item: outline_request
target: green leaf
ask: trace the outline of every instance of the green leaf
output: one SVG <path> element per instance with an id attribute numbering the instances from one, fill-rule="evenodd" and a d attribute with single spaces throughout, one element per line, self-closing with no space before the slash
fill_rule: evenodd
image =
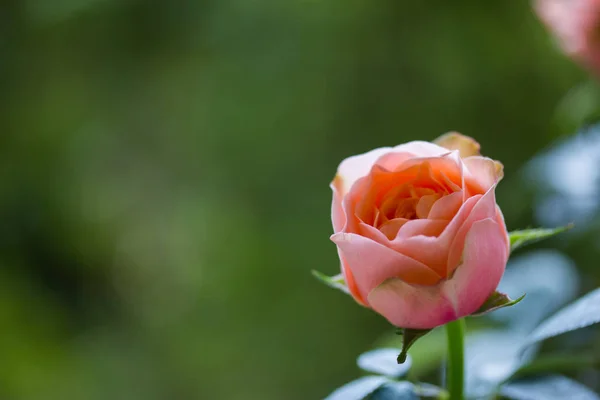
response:
<path id="1" fill-rule="evenodd" d="M 525 296 L 525 294 L 514 300 L 510 299 L 506 294 L 496 291 L 484 302 L 484 304 L 474 313 L 470 316 L 479 316 L 498 309 L 506 307 L 512 306 L 520 302 Z"/>
<path id="2" fill-rule="evenodd" d="M 528 333 L 532 332 L 543 320 L 563 306 L 574 299 L 579 291 L 579 278 L 575 264 L 572 260 L 556 250 L 544 249 L 542 250 L 529 251 L 512 258 L 498 287 L 499 291 L 515 295 L 527 293 L 526 299 L 519 304 L 515 309 L 501 309 L 489 314 L 490 318 L 507 324 L 512 328 Z"/>
<path id="3" fill-rule="evenodd" d="M 416 384 L 406 381 L 402 381 L 398 382 L 389 382 L 380 387 L 367 397 L 367 400 L 410 400 L 427 399 L 448 400 L 450 395 L 444 390 L 434 385 L 423 383 Z"/>
<path id="4" fill-rule="evenodd" d="M 407 353 L 410 348 L 417 340 L 431 331 L 433 329 L 425 329 L 421 330 L 400 328 L 397 333 L 403 336 L 402 347 L 401 353 L 397 357 L 397 364 L 403 364 L 407 359 L 408 354 Z"/>
<path id="5" fill-rule="evenodd" d="M 488 329 L 469 334 L 466 341 L 465 356 L 466 373 L 465 378 L 465 390 L 467 398 L 480 399 L 489 398 L 496 391 L 501 383 L 507 380 L 524 364 L 532 360 L 538 346 L 532 346 L 523 354 L 521 348 L 526 334 L 517 330 L 505 329 Z"/>
<path id="6" fill-rule="evenodd" d="M 418 400 L 419 398 L 415 390 L 415 386 L 411 383 L 406 381 L 399 382 L 395 382 L 386 384 L 382 386 L 375 391 L 369 396 L 368 396 L 367 400 Z"/>
<path id="7" fill-rule="evenodd" d="M 555 336 L 571 331 L 586 327 L 596 323 L 600 322 L 600 289 L 596 289 L 567 306 L 540 324 L 528 337 L 526 343 L 528 345 Z"/>
<path id="8" fill-rule="evenodd" d="M 376 390 L 385 384 L 390 382 L 388 378 L 380 376 L 366 376 L 353 381 L 339 388 L 329 395 L 325 400 L 362 400 L 364 399 Z"/>
<path id="9" fill-rule="evenodd" d="M 567 399 L 590 400 L 599 400 L 600 397 L 590 389 L 580 383 L 560 375 L 552 375 L 532 380 L 517 381 L 505 384 L 500 388 L 500 393 L 507 398 L 515 400 L 563 400 Z"/>
<path id="10" fill-rule="evenodd" d="M 346 294 L 350 294 L 349 290 L 345 283 L 344 278 L 342 274 L 340 274 L 330 277 L 316 270 L 312 270 L 312 274 L 320 281 L 330 287 L 340 290 Z"/>
<path id="11" fill-rule="evenodd" d="M 591 354 L 553 354 L 540 356 L 527 365 L 524 365 L 515 372 L 511 378 L 512 380 L 516 377 L 521 378 L 529 376 L 538 376 L 544 373 L 566 373 L 574 371 L 592 368 L 597 368 L 600 364 L 600 360 L 595 356 Z"/>
<path id="12" fill-rule="evenodd" d="M 575 225 L 571 224 L 565 226 L 551 229 L 543 228 L 530 229 L 514 231 L 509 233 L 511 252 L 520 247 L 524 245 L 539 241 L 553 236 L 566 231 L 570 229 Z"/>
<path id="13" fill-rule="evenodd" d="M 362 370 L 380 375 L 384 375 L 393 378 L 398 378 L 407 374 L 413 364 L 409 355 L 403 364 L 397 364 L 397 359 L 398 349 L 390 348 L 383 348 L 367 352 L 360 355 L 357 360 L 357 364 Z"/>

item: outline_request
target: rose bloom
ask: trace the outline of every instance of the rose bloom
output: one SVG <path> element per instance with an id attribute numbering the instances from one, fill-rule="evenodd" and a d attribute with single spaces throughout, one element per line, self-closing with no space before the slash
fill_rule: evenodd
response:
<path id="1" fill-rule="evenodd" d="M 563 51 L 592 70 L 600 74 L 600 0 L 535 0 L 534 7 L 539 17 L 553 32 L 558 39 Z"/>
<path id="2" fill-rule="evenodd" d="M 503 217 L 495 199 L 495 186 L 503 176 L 501 163 L 479 155 L 479 144 L 470 138 L 456 133 L 447 133 L 434 142 L 415 141 L 390 148 L 381 148 L 345 159 L 340 165 L 331 186 L 333 191 L 332 218 L 334 233 L 330 239 L 337 245 L 343 275 L 348 289 L 357 302 L 373 309 L 397 327 L 419 329 L 432 328 L 474 313 L 495 290 L 503 274 L 509 254 L 509 240 Z"/>

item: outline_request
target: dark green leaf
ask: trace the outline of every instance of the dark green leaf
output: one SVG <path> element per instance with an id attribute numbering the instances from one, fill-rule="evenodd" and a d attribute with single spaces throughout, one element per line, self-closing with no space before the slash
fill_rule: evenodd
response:
<path id="1" fill-rule="evenodd" d="M 596 323 L 600 322 L 600 289 L 596 289 L 588 294 L 567 306 L 549 318 L 537 327 L 527 338 L 527 345 L 539 341 L 571 331 L 586 327 Z"/>
<path id="2" fill-rule="evenodd" d="M 397 364 L 397 359 L 398 349 L 390 348 L 383 348 L 370 351 L 362 354 L 358 357 L 357 362 L 358 366 L 365 371 L 396 378 L 403 376 L 408 372 L 412 364 L 413 363 L 409 355 L 406 360 L 403 364 Z"/>
<path id="3" fill-rule="evenodd" d="M 372 393 L 367 399 L 370 400 L 418 400 L 419 398 L 412 383 L 405 381 L 400 382 L 395 382 L 386 384 L 382 386 Z"/>
<path id="4" fill-rule="evenodd" d="M 316 270 L 312 270 L 312 274 L 320 281 L 330 287 L 340 290 L 347 294 L 350 294 L 349 290 L 345 283 L 344 278 L 342 274 L 340 274 L 330 277 Z"/>
<path id="5" fill-rule="evenodd" d="M 484 303 L 475 313 L 471 314 L 471 316 L 479 316 L 498 309 L 511 306 L 517 304 L 525 297 L 525 293 L 515 300 L 510 299 L 506 294 L 497 291 L 490 295 Z"/>
<path id="6" fill-rule="evenodd" d="M 384 384 L 390 382 L 387 378 L 379 376 L 366 376 L 353 381 L 339 388 L 329 395 L 325 400 L 362 400 L 364 399 Z"/>
<path id="7" fill-rule="evenodd" d="M 406 360 L 408 355 L 407 353 L 411 346 L 421 337 L 425 335 L 431 331 L 431 329 L 425 329 L 421 330 L 400 328 L 397 333 L 402 335 L 403 337 L 402 349 L 400 353 L 397 358 L 397 363 L 400 364 L 404 363 Z"/>
<path id="8" fill-rule="evenodd" d="M 502 386 L 500 393 L 507 398 L 515 400 L 564 400 L 568 399 L 587 400 L 596 400 L 600 399 L 598 395 L 585 386 L 575 381 L 560 375 L 553 375 L 531 380 L 525 380 L 508 383 Z"/>
<path id="9" fill-rule="evenodd" d="M 563 232 L 572 228 L 574 224 L 569 224 L 569 225 L 562 227 L 550 229 L 542 228 L 530 229 L 514 231 L 509 233 L 511 252 L 515 250 L 515 249 L 524 245 L 539 241 L 553 236 Z"/>

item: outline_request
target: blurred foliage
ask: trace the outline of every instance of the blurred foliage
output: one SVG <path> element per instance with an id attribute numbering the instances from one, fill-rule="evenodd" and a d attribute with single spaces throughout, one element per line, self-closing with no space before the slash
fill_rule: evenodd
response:
<path id="1" fill-rule="evenodd" d="M 484 153 L 504 162 L 506 177 L 497 194 L 510 230 L 536 225 L 533 210 L 536 186 L 521 179 L 520 167 L 565 131 L 551 120 L 569 89 L 588 80 L 584 73 L 558 52 L 526 2 L 354 0 L 276 1 L 6 0 L 0 6 L 0 296 L 0 398 L 19 400 L 56 399 L 318 399 L 356 375 L 355 357 L 391 328 L 382 318 L 357 306 L 349 298 L 319 285 L 309 273 L 312 268 L 334 275 L 339 261 L 330 241 L 330 182 L 341 159 L 380 146 L 433 137 L 455 129 L 480 140 Z M 563 246 L 585 275 L 586 291 L 600 283 L 596 261 L 600 248 L 592 235 L 581 231 L 572 241 L 545 241 L 543 247 Z"/>

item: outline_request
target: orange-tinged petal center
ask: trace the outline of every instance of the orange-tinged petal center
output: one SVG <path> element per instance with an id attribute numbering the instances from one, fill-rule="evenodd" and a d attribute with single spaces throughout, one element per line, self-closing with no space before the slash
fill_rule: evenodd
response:
<path id="1" fill-rule="evenodd" d="M 398 171 L 374 170 L 370 178 L 370 185 L 367 196 L 360 200 L 357 209 L 357 217 L 365 223 L 381 231 L 389 240 L 393 240 L 402 226 L 408 221 L 418 219 L 427 219 L 432 209 L 438 200 L 461 189 L 460 175 L 456 171 L 444 169 L 434 170 L 429 160 L 425 160 L 420 163 Z M 428 233 L 439 235 L 438 230 L 429 230 Z"/>

